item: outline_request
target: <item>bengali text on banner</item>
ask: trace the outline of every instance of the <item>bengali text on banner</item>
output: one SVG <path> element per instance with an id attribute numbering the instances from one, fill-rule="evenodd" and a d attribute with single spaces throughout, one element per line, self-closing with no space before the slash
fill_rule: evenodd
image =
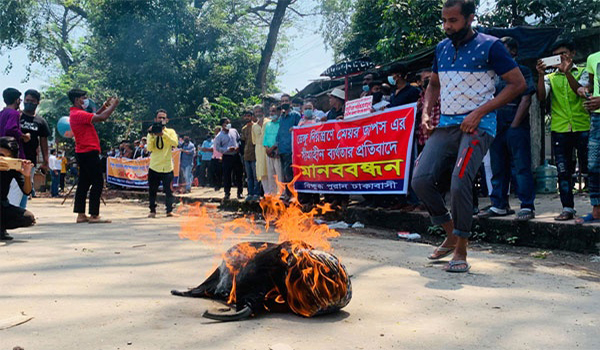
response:
<path id="1" fill-rule="evenodd" d="M 150 161 L 150 158 L 139 158 L 135 159 L 108 157 L 107 160 L 107 183 L 125 187 L 138 188 L 148 188 L 148 173 Z M 180 149 L 174 149 L 172 153 L 174 178 L 172 184 L 176 187 L 178 186 L 179 174 L 179 167 L 181 151 Z"/>
<path id="2" fill-rule="evenodd" d="M 292 133 L 293 141 L 293 156 L 294 174 L 297 179 L 294 185 L 297 191 L 311 193 L 368 194 L 406 194 L 407 190 L 416 113 L 416 104 L 413 103 L 346 121 L 333 121 L 294 128 Z"/>

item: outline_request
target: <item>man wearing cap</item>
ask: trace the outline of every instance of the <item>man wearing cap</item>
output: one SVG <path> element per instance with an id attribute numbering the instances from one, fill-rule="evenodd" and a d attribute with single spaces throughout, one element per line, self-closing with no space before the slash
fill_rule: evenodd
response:
<path id="1" fill-rule="evenodd" d="M 329 103 L 331 108 L 327 115 L 323 120 L 324 121 L 328 120 L 343 119 L 344 114 L 345 98 L 345 92 L 338 88 L 334 88 L 329 95 Z"/>
<path id="2" fill-rule="evenodd" d="M 293 180 L 292 157 L 292 135 L 291 131 L 294 126 L 297 126 L 301 118 L 301 114 L 291 109 L 290 100 L 290 95 L 284 94 L 281 98 L 281 116 L 279 119 L 279 127 L 275 144 L 280 158 L 283 175 L 283 182 L 288 183 Z M 286 189 L 285 199 L 289 199 L 291 193 Z"/>
<path id="3" fill-rule="evenodd" d="M 425 97 L 422 118 L 423 129 L 433 133 L 416 163 L 411 186 L 427 208 L 433 224 L 441 225 L 447 233 L 446 239 L 428 258 L 435 261 L 452 254 L 452 259 L 443 267 L 446 272 L 469 272 L 470 266 L 467 262 L 467 246 L 473 220 L 472 185 L 476 173 L 496 133 L 496 110 L 514 99 L 526 90 L 526 82 L 516 63 L 498 38 L 475 32 L 471 27 L 475 14 L 475 2 L 471 0 L 447 0 L 442 7 L 443 28 L 448 38 L 439 43 L 436 48 L 431 78 Z M 447 210 L 440 185 L 448 182 L 447 174 L 451 172 L 451 213 Z M 430 122 L 431 110 L 441 95 L 441 112 L 440 123 L 434 131 Z M 501 76 L 507 86 L 494 98 L 496 76 Z"/>

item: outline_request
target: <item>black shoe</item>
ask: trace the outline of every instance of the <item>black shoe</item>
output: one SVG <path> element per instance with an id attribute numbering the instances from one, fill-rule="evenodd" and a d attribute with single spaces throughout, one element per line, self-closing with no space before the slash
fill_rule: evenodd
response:
<path id="1" fill-rule="evenodd" d="M 224 199 L 225 200 L 229 200 L 230 198 L 230 194 L 225 194 Z"/>
<path id="2" fill-rule="evenodd" d="M 243 194 L 239 193 L 237 196 L 237 199 L 241 200 L 245 198 L 244 197 Z"/>
<path id="3" fill-rule="evenodd" d="M 2 233 L 0 233 L 0 241 L 8 241 L 13 240 L 13 237 L 8 234 L 9 233 L 4 232 Z"/>

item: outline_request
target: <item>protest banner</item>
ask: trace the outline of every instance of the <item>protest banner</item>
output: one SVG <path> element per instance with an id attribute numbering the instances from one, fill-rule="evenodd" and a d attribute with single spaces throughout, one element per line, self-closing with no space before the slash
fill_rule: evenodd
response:
<path id="1" fill-rule="evenodd" d="M 294 185 L 297 192 L 349 194 L 407 194 L 408 183 L 416 110 L 416 104 L 414 103 L 346 121 L 335 121 L 292 128 L 294 174 L 297 179 Z"/>
<path id="2" fill-rule="evenodd" d="M 346 102 L 345 107 L 344 119 L 349 119 L 369 114 L 371 113 L 372 104 L 373 96 L 367 96 L 357 99 L 351 100 Z"/>
<path id="3" fill-rule="evenodd" d="M 134 159 L 109 157 L 107 159 L 107 183 L 132 188 L 148 188 L 148 173 L 150 162 L 150 157 Z M 174 178 L 172 183 L 174 187 L 178 187 L 180 157 L 181 153 L 181 149 L 174 149 L 172 152 Z"/>

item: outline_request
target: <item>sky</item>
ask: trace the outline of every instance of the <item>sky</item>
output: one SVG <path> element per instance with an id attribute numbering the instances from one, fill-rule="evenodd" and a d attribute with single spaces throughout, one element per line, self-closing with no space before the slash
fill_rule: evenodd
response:
<path id="1" fill-rule="evenodd" d="M 287 30 L 286 34 L 290 37 L 290 46 L 288 51 L 285 55 L 278 73 L 278 87 L 284 92 L 293 94 L 308 85 L 312 80 L 319 79 L 319 74 L 334 63 L 332 50 L 326 50 L 322 36 L 315 32 L 318 27 L 318 21 L 314 20 L 305 25 L 304 28 L 296 26 Z M 22 82 L 26 75 L 26 67 L 29 61 L 26 50 L 22 48 L 0 53 L 0 73 L 2 77 L 0 89 L 13 86 L 23 92 L 29 88 L 41 89 L 48 84 L 51 77 L 47 69 L 39 65 L 33 65 L 33 72 L 28 82 Z M 489 10 L 494 4 L 495 0 L 483 0 L 479 8 L 479 12 Z M 8 75 L 2 70 L 9 61 L 9 57 L 13 64 L 13 68 Z"/>
<path id="2" fill-rule="evenodd" d="M 332 50 L 326 51 L 322 37 L 311 30 L 303 30 L 299 33 L 295 29 L 295 33 L 289 33 L 294 36 L 290 43 L 290 47 L 282 62 L 282 67 L 279 71 L 278 84 L 282 92 L 292 93 L 303 88 L 310 83 L 310 80 L 318 79 L 320 74 L 333 63 L 333 54 Z M 16 88 L 22 92 L 30 88 L 41 90 L 44 86 L 48 86 L 51 76 L 46 68 L 34 63 L 30 79 L 26 82 L 22 81 L 27 75 L 26 68 L 30 61 L 27 56 L 27 50 L 20 48 L 0 53 L 1 91 L 10 86 Z M 8 75 L 3 71 L 10 59 L 13 65 Z"/>

